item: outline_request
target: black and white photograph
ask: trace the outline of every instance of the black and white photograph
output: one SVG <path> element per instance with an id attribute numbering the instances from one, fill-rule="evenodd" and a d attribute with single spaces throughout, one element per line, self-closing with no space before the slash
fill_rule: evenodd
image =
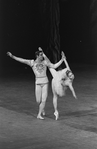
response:
<path id="1" fill-rule="evenodd" d="M 0 0 L 0 149 L 97 149 L 97 1 L 95 0 Z"/>

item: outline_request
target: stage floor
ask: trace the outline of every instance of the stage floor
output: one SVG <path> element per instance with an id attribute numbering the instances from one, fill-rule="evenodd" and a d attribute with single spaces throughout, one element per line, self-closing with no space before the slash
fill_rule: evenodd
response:
<path id="1" fill-rule="evenodd" d="M 54 115 L 53 116 L 54 111 L 52 101 L 52 93 L 50 85 L 51 80 L 51 76 L 49 76 L 49 91 L 48 98 L 46 104 L 46 115 L 44 120 L 37 119 L 38 105 L 36 104 L 34 92 L 34 75 L 28 74 L 22 74 L 14 75 L 14 73 L 10 75 L 5 75 L 7 76 L 0 79 L 0 149 L 97 149 L 97 69 L 91 66 L 77 66 L 72 68 L 75 75 L 75 79 L 73 83 L 74 88 L 77 95 L 78 99 L 74 99 L 69 89 L 67 91 L 65 97 L 59 98 L 58 103 L 58 108 L 60 116 L 56 122 Z"/>

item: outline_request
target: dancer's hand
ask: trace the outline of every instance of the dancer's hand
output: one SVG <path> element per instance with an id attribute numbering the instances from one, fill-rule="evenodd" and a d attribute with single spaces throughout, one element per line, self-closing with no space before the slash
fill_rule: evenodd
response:
<path id="1" fill-rule="evenodd" d="M 46 56 L 43 51 L 41 47 L 37 48 L 39 49 L 39 51 L 43 53 L 43 57 L 46 58 Z"/>
<path id="2" fill-rule="evenodd" d="M 43 52 L 42 48 L 40 47 L 38 48 L 40 52 Z"/>
<path id="3" fill-rule="evenodd" d="M 7 52 L 7 55 L 10 57 L 12 57 L 12 53 L 11 52 Z"/>
<path id="4" fill-rule="evenodd" d="M 76 95 L 73 96 L 75 97 L 73 98 L 78 99 Z"/>
<path id="5" fill-rule="evenodd" d="M 45 56 L 45 55 L 41 47 L 38 48 L 38 49 L 43 55 L 44 58 Z"/>
<path id="6" fill-rule="evenodd" d="M 66 59 L 66 57 L 63 51 L 61 52 L 62 58 L 62 59 Z"/>

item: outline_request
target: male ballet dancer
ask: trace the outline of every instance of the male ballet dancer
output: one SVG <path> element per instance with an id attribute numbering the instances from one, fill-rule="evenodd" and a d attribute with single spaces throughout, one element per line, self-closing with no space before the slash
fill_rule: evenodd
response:
<path id="1" fill-rule="evenodd" d="M 62 55 L 64 55 L 64 62 L 66 66 L 67 67 L 61 70 L 57 71 L 55 69 L 51 68 L 49 68 L 49 69 L 51 73 L 53 78 L 52 80 L 52 84 L 53 100 L 54 111 L 55 109 L 54 113 L 56 121 L 57 120 L 59 116 L 59 113 L 57 107 L 57 100 L 59 95 L 61 97 L 65 95 L 65 91 L 67 88 L 68 86 L 71 91 L 74 97 L 77 99 L 74 89 L 72 85 L 74 79 L 74 75 L 70 69 L 70 68 L 66 60 L 66 58 L 63 52 L 62 51 Z"/>
<path id="2" fill-rule="evenodd" d="M 48 93 L 48 81 L 49 83 L 48 78 L 46 72 L 47 71 L 47 67 L 50 68 L 51 68 L 55 69 L 60 66 L 63 61 L 64 57 L 64 55 L 62 55 L 62 59 L 57 63 L 56 64 L 52 64 L 51 62 L 47 60 L 46 56 L 43 52 L 41 48 L 39 47 L 35 54 L 36 56 L 36 60 L 30 60 L 18 57 L 17 57 L 13 55 L 9 52 L 7 52 L 7 55 L 11 57 L 13 59 L 22 63 L 29 65 L 32 69 L 35 75 L 35 94 L 36 100 L 39 105 L 39 111 L 37 117 L 37 118 L 41 119 L 45 119 L 44 118 L 42 115 L 42 114 L 45 115 L 45 111 L 44 110 L 47 97 Z"/>

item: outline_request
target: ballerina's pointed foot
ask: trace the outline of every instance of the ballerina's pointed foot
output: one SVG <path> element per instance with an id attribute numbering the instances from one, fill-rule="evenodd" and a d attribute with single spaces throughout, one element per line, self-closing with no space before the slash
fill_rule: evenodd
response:
<path id="1" fill-rule="evenodd" d="M 39 119 L 43 120 L 44 118 L 42 116 L 38 115 L 37 118 L 38 119 Z"/>
<path id="2" fill-rule="evenodd" d="M 59 117 L 59 114 L 56 110 L 56 112 L 54 112 L 55 118 L 56 121 Z"/>

